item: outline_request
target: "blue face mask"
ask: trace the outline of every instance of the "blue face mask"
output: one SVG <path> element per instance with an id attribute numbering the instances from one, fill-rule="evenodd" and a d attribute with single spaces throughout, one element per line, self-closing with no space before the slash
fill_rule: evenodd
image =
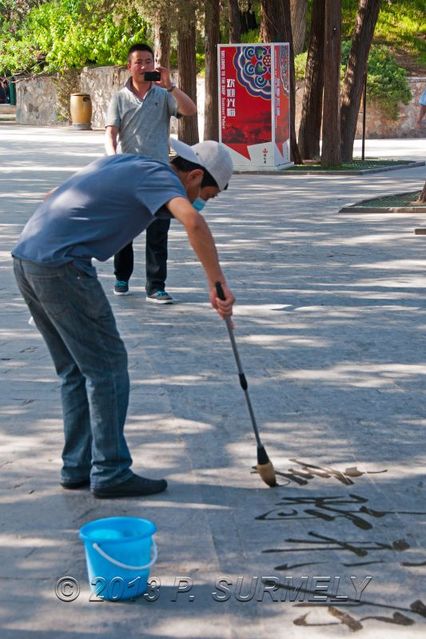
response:
<path id="1" fill-rule="evenodd" d="M 205 205 L 206 205 L 206 201 L 199 197 L 198 197 L 192 202 L 192 206 L 199 212 L 204 209 Z"/>

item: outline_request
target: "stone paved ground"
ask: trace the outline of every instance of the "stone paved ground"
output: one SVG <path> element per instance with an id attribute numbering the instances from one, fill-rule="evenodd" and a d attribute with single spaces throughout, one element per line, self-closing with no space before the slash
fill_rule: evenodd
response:
<path id="1" fill-rule="evenodd" d="M 0 125 L 1 318 L 0 333 L 2 382 L 0 564 L 0 639 L 90 639 L 94 637 L 235 639 L 264 637 L 321 638 L 417 638 L 425 634 L 425 456 L 424 433 L 425 345 L 425 240 L 412 234 L 424 221 L 419 214 L 338 214 L 342 206 L 368 197 L 420 188 L 426 176 L 426 167 L 361 176 L 235 176 L 231 188 L 206 210 L 228 278 L 237 296 L 236 336 L 264 442 L 278 473 L 279 487 L 269 490 L 252 471 L 256 448 L 224 325 L 208 306 L 203 275 L 177 223 L 170 234 L 169 289 L 180 300 L 175 306 L 156 308 L 144 302 L 143 237 L 136 242 L 137 261 L 131 297 L 110 299 L 130 355 L 132 394 L 127 431 L 136 469 L 170 481 L 168 492 L 146 500 L 96 501 L 87 490 L 71 494 L 58 487 L 62 438 L 58 384 L 41 337 L 28 323 L 28 314 L 11 275 L 9 252 L 21 228 L 45 192 L 102 152 L 102 134 Z M 112 603 L 91 601 L 79 528 L 87 521 L 113 515 L 143 516 L 158 525 L 159 561 L 152 571 L 155 601 Z M 368 142 L 380 154 L 387 145 L 394 156 L 420 159 L 425 140 Z M 80 582 L 80 596 L 70 603 L 55 597 L 56 580 L 68 575 Z M 99 275 L 109 295 L 112 283 L 112 263 L 99 264 Z"/>

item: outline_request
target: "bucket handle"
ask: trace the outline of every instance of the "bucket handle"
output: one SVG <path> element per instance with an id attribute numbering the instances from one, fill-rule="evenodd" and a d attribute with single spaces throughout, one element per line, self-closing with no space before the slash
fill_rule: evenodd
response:
<path id="1" fill-rule="evenodd" d="M 134 566 L 125 564 L 113 558 L 106 553 L 97 543 L 93 543 L 93 549 L 99 553 L 102 557 L 118 567 L 129 570 L 142 570 L 146 569 L 150 567 L 154 564 L 157 559 L 158 553 L 156 544 L 154 539 L 152 539 L 152 558 L 150 562 L 144 565 L 140 566 Z"/>

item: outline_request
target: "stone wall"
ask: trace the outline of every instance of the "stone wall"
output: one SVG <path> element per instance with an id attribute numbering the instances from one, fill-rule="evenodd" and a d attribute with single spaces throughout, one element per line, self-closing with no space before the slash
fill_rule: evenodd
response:
<path id="1" fill-rule="evenodd" d="M 70 124 L 69 116 L 66 115 L 63 103 L 64 99 L 62 94 L 66 92 L 69 84 L 68 103 L 71 92 L 85 92 L 91 95 L 93 113 L 92 118 L 92 128 L 104 128 L 104 115 L 111 97 L 126 81 L 128 74 L 124 67 L 97 67 L 95 68 L 84 68 L 81 72 L 76 83 L 70 85 L 69 80 L 56 74 L 19 78 L 16 85 L 17 91 L 17 104 L 16 117 L 18 124 L 47 125 Z"/>
<path id="2" fill-rule="evenodd" d="M 81 91 L 87 93 L 91 96 L 92 106 L 92 128 L 104 128 L 105 117 L 110 100 L 113 94 L 117 92 L 125 83 L 129 76 L 126 67 L 110 66 L 91 68 L 85 67 L 82 71 L 80 78 L 80 87 Z"/>
<path id="3" fill-rule="evenodd" d="M 425 137 L 424 129 L 416 128 L 416 119 L 418 115 L 419 106 L 418 102 L 422 92 L 426 87 L 426 77 L 411 77 L 407 80 L 413 97 L 407 105 L 401 104 L 397 120 L 392 120 L 386 117 L 376 103 L 368 101 L 368 91 L 367 93 L 366 116 L 366 138 L 404 138 Z M 296 133 L 298 130 L 300 121 L 304 84 L 303 82 L 298 82 L 296 93 Z M 362 138 L 362 132 L 363 110 L 361 101 L 361 106 L 359 114 L 356 135 L 357 138 Z"/>
<path id="4" fill-rule="evenodd" d="M 66 90 L 72 85 L 73 77 L 67 81 L 59 79 L 57 75 L 48 75 L 20 79 L 17 84 L 17 122 L 22 124 L 41 125 L 63 124 L 67 122 L 63 108 L 64 94 L 68 100 Z M 367 102 L 366 138 L 379 138 L 424 137 L 424 129 L 416 128 L 415 124 L 418 112 L 418 100 L 426 85 L 426 78 L 412 77 L 409 82 L 413 98 L 408 105 L 401 105 L 398 120 L 388 120 L 373 102 Z M 123 86 L 128 77 L 128 73 L 125 67 L 108 67 L 83 68 L 79 78 L 79 86 L 70 91 L 83 91 L 91 96 L 93 113 L 92 118 L 92 127 L 103 129 L 107 107 L 113 93 Z M 197 82 L 200 137 L 203 133 L 204 81 L 200 77 Z M 303 92 L 303 83 L 298 83 L 296 95 L 296 131 L 298 130 Z M 357 138 L 362 136 L 362 108 L 358 120 Z M 175 130 L 174 122 L 171 131 Z"/>
<path id="5" fill-rule="evenodd" d="M 401 104 L 397 120 L 390 120 L 386 118 L 377 106 L 372 102 L 368 103 L 368 90 L 367 93 L 366 116 L 366 137 L 371 138 L 394 138 L 417 137 L 425 137 L 425 133 L 424 129 L 416 128 L 416 120 L 418 116 L 420 95 L 426 88 L 426 77 L 411 77 L 408 80 L 413 99 L 407 105 Z M 357 133 L 357 137 L 362 137 L 362 108 L 361 108 L 358 122 Z"/>
<path id="6" fill-rule="evenodd" d="M 38 77 L 19 78 L 16 82 L 16 123 L 23 124 L 39 125 L 41 126 L 58 124 L 57 89 L 52 76 L 36 76 Z"/>

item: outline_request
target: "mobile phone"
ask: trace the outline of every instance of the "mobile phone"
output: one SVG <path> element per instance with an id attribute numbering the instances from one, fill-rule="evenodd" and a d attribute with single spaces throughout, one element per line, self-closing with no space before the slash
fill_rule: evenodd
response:
<path id="1" fill-rule="evenodd" d="M 146 72 L 144 73 L 144 77 L 145 81 L 160 81 L 161 79 L 161 73 L 157 71 L 152 71 L 150 72 Z"/>

